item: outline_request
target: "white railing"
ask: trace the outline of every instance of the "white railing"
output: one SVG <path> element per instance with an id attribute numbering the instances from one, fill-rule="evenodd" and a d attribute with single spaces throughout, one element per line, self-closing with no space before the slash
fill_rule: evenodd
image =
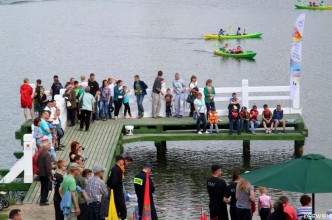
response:
<path id="1" fill-rule="evenodd" d="M 251 104 L 255 104 L 256 101 L 279 101 L 288 100 L 291 106 L 283 106 L 284 112 L 285 114 L 290 113 L 301 113 L 300 102 L 299 97 L 300 99 L 299 91 L 297 92 L 294 100 L 291 100 L 289 95 L 265 95 L 268 93 L 290 93 L 290 86 L 261 86 L 249 87 L 248 80 L 242 80 L 242 87 L 235 87 L 215 88 L 216 93 L 215 100 L 216 106 L 223 106 L 219 109 L 217 109 L 219 115 L 224 115 L 228 114 L 228 103 L 232 93 L 237 92 L 242 104 L 241 106 L 246 106 L 249 108 Z M 11 168 L 9 173 L 1 180 L 4 183 L 10 183 L 24 170 L 24 183 L 32 183 L 33 179 L 33 175 L 32 158 L 36 149 L 35 139 L 32 136 L 32 134 L 24 134 L 24 156 Z M 67 113 L 65 101 L 62 95 L 65 90 L 63 89 L 60 93 L 61 95 L 56 95 L 55 99 L 57 103 L 57 107 L 61 110 L 61 115 L 62 127 L 66 129 L 67 119 Z M 144 117 L 151 117 L 152 98 L 151 97 L 151 89 L 148 89 L 143 104 L 145 111 Z M 129 94 L 132 113 L 133 115 L 137 115 L 137 110 L 136 99 L 132 90 Z M 165 116 L 165 103 L 163 100 L 161 110 L 161 115 Z M 264 93 L 260 96 L 256 95 L 250 96 L 250 93 Z M 119 116 L 119 117 L 123 117 L 123 107 Z M 189 108 L 185 108 L 186 114 L 189 114 Z M 164 94 L 166 90 L 165 86 L 163 86 Z M 203 94 L 203 87 L 199 89 Z M 49 91 L 45 93 L 49 95 Z M 187 102 L 186 106 L 190 106 Z M 259 108 L 259 112 L 263 109 Z"/>
<path id="2" fill-rule="evenodd" d="M 291 100 L 289 93 L 290 91 L 290 86 L 261 86 L 249 87 L 248 80 L 244 79 L 241 87 L 235 87 L 215 88 L 216 94 L 214 99 L 218 113 L 218 115 L 228 115 L 228 103 L 231 96 L 233 92 L 236 92 L 241 102 L 241 106 L 245 106 L 249 109 L 258 101 L 287 101 L 291 106 L 283 106 L 284 114 L 295 113 L 303 113 L 300 107 L 299 96 L 299 92 L 297 92 L 294 100 Z M 145 112 L 144 117 L 151 117 L 152 100 L 151 95 L 151 89 L 147 89 L 147 93 L 149 93 L 145 96 L 143 104 Z M 130 98 L 130 105 L 133 115 L 137 115 L 137 110 L 136 99 L 133 91 L 129 92 Z M 165 117 L 165 103 L 163 100 L 161 110 L 161 115 Z M 185 115 L 189 114 L 190 109 L 188 104 L 186 102 Z M 265 94 L 277 93 L 281 93 L 288 93 L 288 95 L 267 95 Z M 199 90 L 203 95 L 203 101 L 204 99 L 203 88 L 199 88 Z M 258 110 L 261 112 L 263 109 L 258 106 Z M 250 96 L 250 93 L 255 93 L 255 95 Z M 260 96 L 256 95 L 258 93 L 263 93 Z M 164 85 L 164 94 L 166 89 Z M 123 114 L 119 115 L 123 117 Z M 187 98 L 188 91 L 186 95 Z M 274 106 L 271 107 L 274 108 Z"/>
<path id="3" fill-rule="evenodd" d="M 32 134 L 25 134 L 23 137 L 23 151 L 24 153 L 22 158 L 16 162 L 10 170 L 0 181 L 2 183 L 11 183 L 17 178 L 20 173 L 24 172 L 24 183 L 33 183 L 33 164 L 32 160 L 33 156 L 37 149 L 36 146 L 36 141 L 33 137 L 33 124 L 32 127 Z M 60 95 L 55 95 L 54 99 L 56 100 L 57 109 L 58 107 L 61 113 L 60 118 L 64 130 L 66 128 L 67 120 L 67 111 L 66 107 L 65 100 L 61 95 L 65 93 L 65 89 L 60 90 Z M 50 98 L 49 90 L 44 93 Z M 34 89 L 34 84 L 30 84 L 31 85 Z"/>

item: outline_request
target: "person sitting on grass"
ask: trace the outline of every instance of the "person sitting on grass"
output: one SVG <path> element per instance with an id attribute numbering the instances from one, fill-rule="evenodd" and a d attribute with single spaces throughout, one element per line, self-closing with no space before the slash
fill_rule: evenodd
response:
<path id="1" fill-rule="evenodd" d="M 250 129 L 252 134 L 255 134 L 255 130 L 260 124 L 260 123 L 257 118 L 257 117 L 259 114 L 258 109 L 257 111 L 257 106 L 255 105 L 253 105 L 252 109 L 250 111 Z"/>
<path id="2" fill-rule="evenodd" d="M 241 130 L 240 121 L 240 114 L 238 108 L 235 106 L 233 106 L 233 109 L 229 111 L 229 122 L 230 128 L 229 135 L 233 135 L 234 131 L 234 124 L 236 125 L 236 129 L 237 129 L 239 135 L 241 135 L 241 131 L 240 128 Z"/>
<path id="3" fill-rule="evenodd" d="M 274 110 L 272 118 L 272 122 L 271 127 L 274 127 L 274 133 L 277 134 L 278 132 L 277 133 L 277 128 L 279 124 L 282 124 L 283 129 L 283 133 L 286 133 L 285 126 L 285 120 L 283 118 L 283 111 L 281 105 L 277 105 L 277 108 Z"/>
<path id="4" fill-rule="evenodd" d="M 264 108 L 263 112 L 262 113 L 262 123 L 266 132 L 266 134 L 267 134 L 271 133 L 272 127 L 272 122 L 271 124 L 272 117 L 272 113 L 269 109 L 267 104 L 264 104 L 263 108 Z M 270 128 L 269 128 L 266 126 L 271 125 Z"/>
<path id="5" fill-rule="evenodd" d="M 217 112 L 215 108 L 210 108 L 212 109 L 208 112 L 209 116 L 210 130 L 210 134 L 214 133 L 213 132 L 213 126 L 215 126 L 216 132 L 218 134 L 219 134 L 218 121 Z"/>

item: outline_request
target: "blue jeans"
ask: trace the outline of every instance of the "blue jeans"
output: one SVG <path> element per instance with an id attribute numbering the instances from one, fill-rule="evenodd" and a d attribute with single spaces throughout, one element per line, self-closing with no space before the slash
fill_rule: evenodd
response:
<path id="1" fill-rule="evenodd" d="M 101 204 L 96 202 L 91 202 L 93 203 L 89 203 L 90 212 L 92 217 L 92 219 L 97 220 L 103 220 L 106 218 L 102 218 L 100 215 Z"/>
<path id="2" fill-rule="evenodd" d="M 138 108 L 138 116 L 141 116 L 142 113 L 144 113 L 144 108 L 142 102 L 143 104 L 144 97 L 141 93 L 140 95 L 136 95 L 136 99 Z"/>
<path id="3" fill-rule="evenodd" d="M 233 133 L 234 131 L 234 125 L 236 125 L 236 128 L 238 132 L 241 132 L 240 121 L 241 120 L 237 120 L 235 121 L 231 120 L 229 121 L 230 129 L 230 133 Z"/>
<path id="4" fill-rule="evenodd" d="M 250 121 L 250 129 L 252 133 L 260 124 L 260 121 L 254 121 L 256 122 Z"/>
<path id="5" fill-rule="evenodd" d="M 209 112 L 211 108 L 215 108 L 215 102 L 212 102 L 208 103 L 210 102 L 205 102 L 207 110 L 207 114 Z"/>
<path id="6" fill-rule="evenodd" d="M 102 116 L 104 113 L 105 110 L 105 118 L 108 119 L 109 113 L 109 111 L 108 100 L 100 100 L 100 106 L 99 117 L 102 118 Z"/>
<path id="7" fill-rule="evenodd" d="M 249 132 L 250 131 L 249 128 L 249 121 L 245 120 L 241 120 L 241 131 L 244 131 Z"/>
<path id="8" fill-rule="evenodd" d="M 203 132 L 206 132 L 207 121 L 205 113 L 200 113 L 200 115 L 197 120 L 197 132 L 201 131 L 200 130 L 200 124 L 203 123 Z"/>

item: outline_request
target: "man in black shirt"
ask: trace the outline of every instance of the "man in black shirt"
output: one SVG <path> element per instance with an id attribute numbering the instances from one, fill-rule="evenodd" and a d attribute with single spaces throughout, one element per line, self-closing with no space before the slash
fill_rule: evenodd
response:
<path id="1" fill-rule="evenodd" d="M 120 166 L 124 166 L 124 157 L 120 155 L 119 154 L 116 158 L 116 163 L 112 169 L 111 170 L 111 174 L 107 182 L 107 186 L 111 189 L 113 190 L 114 196 L 114 200 L 117 212 L 119 217 L 123 220 L 127 218 L 127 212 L 123 187 L 123 172 Z"/>
<path id="2" fill-rule="evenodd" d="M 94 104 L 95 106 L 95 111 L 92 115 L 92 121 L 97 121 L 98 119 L 98 103 L 97 98 L 99 94 L 99 85 L 97 81 L 95 79 L 95 74 L 93 73 L 91 73 L 88 81 L 88 85 L 90 88 L 90 95 L 91 93 L 94 97 L 96 101 Z"/>
<path id="3" fill-rule="evenodd" d="M 53 80 L 54 78 L 54 82 L 51 87 L 50 93 L 52 96 L 52 100 L 54 100 L 54 96 L 57 95 L 61 94 L 60 93 L 60 90 L 64 88 L 63 87 L 61 83 L 60 84 L 59 79 L 57 75 L 54 75 Z"/>
<path id="4" fill-rule="evenodd" d="M 211 177 L 207 180 L 206 185 L 207 189 L 210 199 L 209 205 L 210 213 L 210 219 L 227 220 L 228 220 L 228 216 L 226 203 L 224 203 L 223 198 L 224 197 L 227 186 L 224 180 L 219 177 L 222 175 L 221 166 L 217 165 L 212 165 L 211 170 L 212 168 L 212 173 Z"/>
<path id="5" fill-rule="evenodd" d="M 152 90 L 152 117 L 155 118 L 161 118 L 160 113 L 161 108 L 161 104 L 163 93 L 161 89 L 161 86 L 164 81 L 163 77 L 162 79 L 163 73 L 162 71 L 159 71 L 157 76 L 154 82 Z"/>
<path id="6" fill-rule="evenodd" d="M 234 169 L 233 172 L 232 178 L 233 182 L 229 184 L 225 192 L 224 199 L 224 201 L 225 203 L 230 205 L 230 212 L 231 220 L 237 220 L 236 205 L 236 189 L 237 185 L 240 180 L 239 174 L 240 174 L 238 169 Z"/>
<path id="7" fill-rule="evenodd" d="M 282 202 L 279 200 L 278 200 L 274 203 L 273 208 L 274 206 L 274 212 L 273 212 L 269 215 L 267 219 L 270 220 L 285 220 L 287 219 L 287 215 L 284 211 L 284 207 Z"/>

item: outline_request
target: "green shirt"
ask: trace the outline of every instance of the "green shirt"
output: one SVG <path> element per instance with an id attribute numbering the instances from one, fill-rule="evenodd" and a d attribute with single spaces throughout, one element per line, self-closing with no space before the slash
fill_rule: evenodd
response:
<path id="1" fill-rule="evenodd" d="M 137 95 L 141 95 L 142 94 L 142 90 L 140 85 L 139 82 L 137 82 L 135 83 L 136 89 L 135 95 L 136 94 Z"/>
<path id="2" fill-rule="evenodd" d="M 77 196 L 76 186 L 76 182 L 73 176 L 71 175 L 67 175 L 64 179 L 61 186 L 62 186 L 62 189 L 63 195 L 68 191 L 75 192 L 76 194 L 76 198 L 78 195 Z M 72 206 L 70 207 L 75 208 L 75 206 L 74 202 L 72 202 Z"/>
<path id="3" fill-rule="evenodd" d="M 78 102 L 80 96 L 82 95 L 83 91 L 81 87 L 77 88 L 74 88 L 75 94 L 76 92 L 76 98 Z"/>
<path id="4" fill-rule="evenodd" d="M 83 98 L 82 108 L 81 109 L 85 110 L 92 111 L 92 104 L 95 103 L 95 99 L 94 96 L 89 93 L 84 92 L 80 97 L 79 100 L 81 100 Z"/>
<path id="5" fill-rule="evenodd" d="M 216 87 L 212 86 L 212 91 L 208 91 L 210 90 L 206 87 L 204 89 L 205 102 L 207 103 L 214 102 L 214 98 L 210 99 L 211 94 L 212 95 L 213 95 L 217 94 L 215 92 L 215 88 Z"/>
<path id="6" fill-rule="evenodd" d="M 83 189 L 81 190 L 85 190 L 86 188 L 86 184 L 85 179 L 81 176 L 83 175 L 77 175 L 75 178 L 77 186 L 79 186 Z M 84 199 L 83 194 L 84 193 L 78 193 L 78 204 L 83 204 L 88 202 Z"/>

